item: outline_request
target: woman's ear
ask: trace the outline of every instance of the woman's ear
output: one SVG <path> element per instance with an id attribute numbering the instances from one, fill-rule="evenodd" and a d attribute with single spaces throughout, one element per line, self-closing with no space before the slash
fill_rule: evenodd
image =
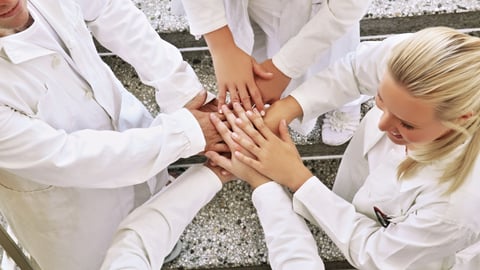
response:
<path id="1" fill-rule="evenodd" d="M 474 112 L 472 111 L 473 112 L 469 112 L 461 116 L 458 120 L 459 124 L 462 124 L 469 120 L 470 118 L 474 116 Z"/>

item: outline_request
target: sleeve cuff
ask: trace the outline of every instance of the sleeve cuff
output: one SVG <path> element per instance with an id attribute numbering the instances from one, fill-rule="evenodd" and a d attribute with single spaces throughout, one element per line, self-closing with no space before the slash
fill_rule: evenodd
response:
<path id="1" fill-rule="evenodd" d="M 283 187 L 279 184 L 273 181 L 266 183 L 259 186 L 252 192 L 252 201 L 256 209 L 260 212 L 264 209 L 268 209 L 276 208 L 281 208 L 284 207 L 278 204 L 284 202 L 288 202 L 288 205 L 291 207 L 290 201 L 291 202 L 290 198 Z"/>
<path id="2" fill-rule="evenodd" d="M 168 115 L 173 118 L 176 123 L 176 128 L 185 135 L 189 145 L 184 153 L 182 153 L 182 156 L 185 157 L 197 154 L 205 149 L 206 143 L 203 133 L 199 123 L 193 115 L 188 109 L 182 108 Z M 155 125 L 156 119 L 152 125 Z"/>

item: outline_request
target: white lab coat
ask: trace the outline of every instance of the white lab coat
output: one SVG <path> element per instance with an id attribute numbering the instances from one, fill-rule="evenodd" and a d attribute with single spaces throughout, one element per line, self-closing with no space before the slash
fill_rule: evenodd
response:
<path id="1" fill-rule="evenodd" d="M 266 245 L 268 250 L 268 257 L 271 268 L 275 270 L 295 270 L 299 269 L 312 270 L 323 270 L 324 266 L 323 262 L 318 252 L 317 244 L 310 230 L 307 226 L 304 219 L 294 212 L 292 206 L 291 195 L 285 188 L 274 182 L 270 182 L 257 187 L 252 194 L 252 201 L 257 211 L 258 216 L 264 232 Z"/>
<path id="2" fill-rule="evenodd" d="M 43 269 L 98 269 L 120 221 L 138 204 L 146 200 L 166 183 L 168 175 L 164 169 L 178 158 L 193 155 L 204 149 L 205 143 L 200 127 L 193 116 L 186 109 L 179 109 L 202 88 L 193 71 L 184 61 L 176 48 L 160 39 L 143 14 L 128 0 L 75 1 L 71 0 L 29 0 L 29 9 L 36 8 L 38 16 L 42 16 L 57 33 L 68 53 L 56 51 L 37 43 L 46 41 L 37 39 L 31 29 L 0 39 L 0 73 L 4 79 L 0 82 L 0 207 L 20 242 Z M 141 102 L 127 91 L 97 54 L 90 32 L 106 47 L 133 65 L 144 82 L 157 89 L 157 99 L 163 113 L 153 119 Z M 42 20 L 36 17 L 34 25 Z"/>
<path id="3" fill-rule="evenodd" d="M 378 130 L 378 120 L 381 112 L 374 107 L 367 115 L 347 149 L 335 181 L 334 193 L 313 176 L 295 193 L 293 201 L 295 211 L 321 227 L 340 249 L 351 264 L 361 269 L 450 269 L 457 261 L 456 269 L 477 269 L 479 265 L 480 218 L 477 214 L 476 205 L 480 204 L 480 196 L 477 191 L 480 187 L 480 183 L 475 178 L 480 174 L 480 161 L 477 161 L 473 172 L 462 187 L 450 195 L 443 195 L 449 184 L 438 184 L 439 172 L 444 164 L 449 162 L 460 149 L 456 150 L 452 155 L 424 169 L 411 179 L 398 182 L 396 178 L 396 167 L 405 157 L 405 149 L 390 142 L 383 133 Z M 364 42 L 357 50 L 303 84 L 291 94 L 302 107 L 305 119 L 313 118 L 364 93 L 375 95 L 392 47 L 409 34 L 392 37 L 382 42 Z M 387 228 L 383 228 L 374 215 L 373 206 L 377 206 L 388 215 L 392 217 L 391 223 Z M 312 86 L 325 89 L 321 95 L 312 93 Z M 331 79 L 339 77 L 343 80 Z"/>
<path id="4" fill-rule="evenodd" d="M 133 211 L 121 224 L 102 266 L 101 270 L 134 269 L 160 269 L 164 258 L 173 247 L 183 231 L 202 207 L 208 203 L 221 188 L 221 183 L 215 175 L 210 170 L 203 166 L 198 165 L 192 167 L 177 178 L 175 182 L 162 190 L 146 203 Z M 271 269 L 310 269 L 320 270 L 324 269 L 324 265 L 318 253 L 318 249 L 315 241 L 303 218 L 293 212 L 290 194 L 274 181 L 257 187 L 252 194 L 252 199 L 264 231 Z M 190 200 L 185 200 L 185 195 Z"/>
<path id="5" fill-rule="evenodd" d="M 100 270 L 137 269 L 145 270 L 150 269 L 161 269 L 164 259 L 172 249 L 185 229 L 201 208 L 209 202 L 222 187 L 222 183 L 211 170 L 201 165 L 195 165 L 182 174 L 171 184 L 163 189 L 143 205 L 139 206 L 121 223 Z"/>

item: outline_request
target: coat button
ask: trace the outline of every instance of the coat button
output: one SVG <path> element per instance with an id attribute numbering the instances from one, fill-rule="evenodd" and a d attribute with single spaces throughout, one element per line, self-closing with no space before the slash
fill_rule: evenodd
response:
<path id="1" fill-rule="evenodd" d="M 93 98 L 93 92 L 90 90 L 86 90 L 85 96 L 90 99 Z"/>
<path id="2" fill-rule="evenodd" d="M 53 69 L 57 69 L 61 64 L 62 62 L 59 56 L 58 55 L 54 55 L 56 56 L 53 56 L 51 63 L 51 65 Z"/>

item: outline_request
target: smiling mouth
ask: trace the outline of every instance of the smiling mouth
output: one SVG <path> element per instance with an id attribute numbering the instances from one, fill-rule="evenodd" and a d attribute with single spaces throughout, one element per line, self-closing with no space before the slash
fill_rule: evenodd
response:
<path id="1" fill-rule="evenodd" d="M 401 139 L 402 137 L 403 136 L 399 134 L 401 133 L 390 132 L 390 134 L 396 138 Z"/>
<path id="2" fill-rule="evenodd" d="M 0 17 L 7 17 L 13 13 L 19 5 L 20 4 L 20 0 L 15 6 L 6 12 L 0 14 Z"/>

